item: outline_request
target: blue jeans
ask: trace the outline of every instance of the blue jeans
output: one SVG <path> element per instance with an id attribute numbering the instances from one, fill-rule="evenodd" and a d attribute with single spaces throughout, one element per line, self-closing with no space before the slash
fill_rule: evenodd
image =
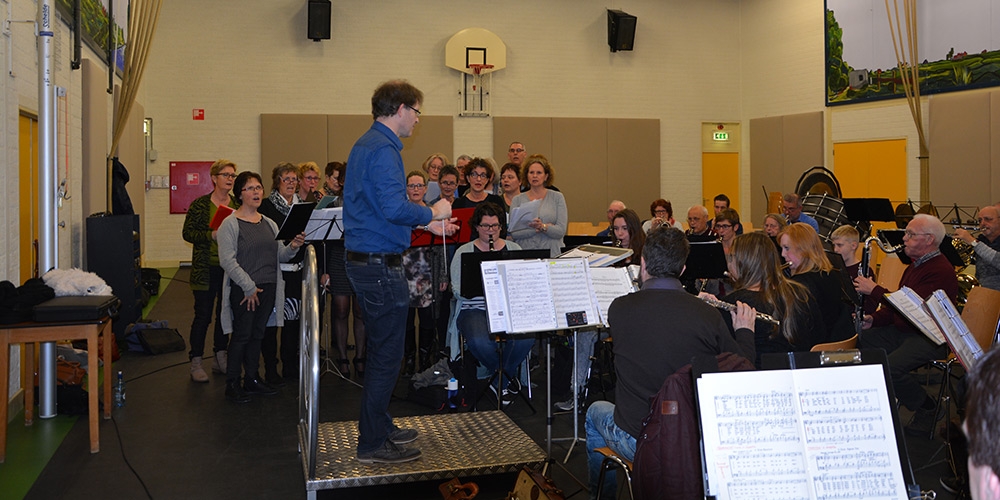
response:
<path id="1" fill-rule="evenodd" d="M 608 447 L 619 456 L 630 461 L 634 459 L 636 447 L 636 439 L 616 425 L 614 421 L 614 415 L 615 405 L 606 401 L 596 401 L 588 408 L 585 424 L 588 455 L 588 470 L 591 499 L 606 498 L 614 498 L 617 490 L 615 474 L 611 471 L 605 474 L 605 480 L 602 493 L 598 495 L 597 486 L 603 455 L 592 450 L 599 448 Z"/>
<path id="2" fill-rule="evenodd" d="M 388 412 L 388 407 L 398 378 L 404 351 L 406 321 L 409 305 L 409 288 L 401 266 L 346 261 L 347 274 L 362 309 L 367 336 L 367 360 L 359 423 L 359 438 L 357 452 L 363 454 L 372 452 L 381 447 L 395 427 Z"/>
<path id="3" fill-rule="evenodd" d="M 497 343 L 490 338 L 489 322 L 486 310 L 467 309 L 460 311 L 457 321 L 457 327 L 465 339 L 468 349 L 478 362 L 491 372 L 495 372 L 497 368 Z M 518 366 L 523 362 L 534 345 L 535 341 L 534 337 L 526 338 L 508 338 L 503 349 L 503 367 L 504 373 L 513 376 L 516 372 Z M 509 381 L 505 375 L 502 381 L 501 388 L 506 388 Z"/>
<path id="4" fill-rule="evenodd" d="M 222 297 L 224 272 L 220 266 L 209 266 L 209 288 L 205 290 L 194 290 L 194 317 L 192 321 L 189 339 L 190 347 L 189 358 L 203 357 L 208 326 L 212 321 L 212 313 L 214 308 L 215 314 L 213 352 L 228 350 L 228 339 L 223 332 L 220 317 L 222 309 Z"/>

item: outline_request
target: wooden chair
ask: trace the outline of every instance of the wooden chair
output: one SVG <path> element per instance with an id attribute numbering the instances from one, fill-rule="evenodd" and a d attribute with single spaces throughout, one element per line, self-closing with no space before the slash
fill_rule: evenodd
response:
<path id="1" fill-rule="evenodd" d="M 597 452 L 601 454 L 605 457 L 602 462 L 597 487 L 597 495 L 599 499 L 604 483 L 605 473 L 615 467 L 619 468 L 624 473 L 629 494 L 629 498 L 634 498 L 632 487 L 632 480 L 631 473 L 633 466 L 632 462 L 617 455 L 614 451 L 607 447 L 593 449 Z"/>
<path id="2" fill-rule="evenodd" d="M 889 255 L 884 258 L 878 271 L 878 275 L 877 284 L 891 292 L 898 290 L 901 277 L 907 265 L 902 263 L 898 257 L 894 255 Z"/>
<path id="3" fill-rule="evenodd" d="M 568 222 L 566 234 L 576 236 L 596 236 L 597 233 L 607 228 L 607 225 L 596 225 L 590 222 Z"/>
<path id="4" fill-rule="evenodd" d="M 980 286 L 971 288 L 965 307 L 962 311 L 961 318 L 981 348 L 985 352 L 991 348 L 995 340 L 998 326 L 1000 322 L 1000 291 L 995 290 Z M 954 396 L 954 391 L 951 381 L 953 374 L 953 367 L 957 359 L 954 353 L 949 353 L 946 359 L 930 361 L 930 367 L 943 370 L 935 406 L 935 416 L 940 411 L 942 406 L 951 402 L 946 400 L 945 391 Z M 934 439 L 934 432 L 937 426 L 933 427 L 928 439 Z"/>
<path id="5" fill-rule="evenodd" d="M 857 345 L 858 335 L 856 334 L 848 339 L 842 341 L 818 344 L 812 347 L 810 351 L 812 352 L 833 351 L 837 351 L 854 349 Z"/>

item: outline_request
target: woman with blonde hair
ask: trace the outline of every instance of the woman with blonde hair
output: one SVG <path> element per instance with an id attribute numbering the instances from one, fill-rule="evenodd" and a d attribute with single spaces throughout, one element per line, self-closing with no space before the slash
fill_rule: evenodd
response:
<path id="1" fill-rule="evenodd" d="M 823 331 L 826 337 L 819 341 L 825 343 L 849 338 L 855 333 L 851 316 L 852 307 L 843 299 L 849 296 L 842 290 L 841 281 L 826 254 L 819 236 L 811 226 L 805 223 L 797 222 L 788 226 L 779 233 L 779 241 L 782 255 L 788 264 L 791 275 L 791 279 L 806 286 L 819 305 L 823 314 Z"/>
<path id="2" fill-rule="evenodd" d="M 316 163 L 311 161 L 299 164 L 298 177 L 299 181 L 298 192 L 298 196 L 301 201 L 308 202 L 317 202 L 322 199 L 323 193 L 318 190 L 321 179 L 320 169 Z"/>
<path id="3" fill-rule="evenodd" d="M 754 232 L 736 236 L 733 241 L 728 261 L 729 272 L 735 282 L 735 290 L 721 299 L 734 304 L 738 301 L 746 303 L 758 311 L 771 315 L 780 321 L 780 327 L 758 320 L 755 330 L 755 342 L 757 350 L 756 366 L 760 368 L 760 357 L 762 353 L 798 351 L 808 351 L 814 345 L 821 342 L 817 326 L 823 320 L 819 308 L 806 287 L 785 277 L 781 271 L 781 266 L 777 252 L 765 234 Z M 723 316 L 731 325 L 731 314 L 723 311 Z"/>
<path id="4" fill-rule="evenodd" d="M 427 173 L 429 182 L 437 182 L 440 170 L 446 165 L 450 164 L 449 158 L 442 153 L 436 153 L 431 155 L 423 162 L 422 167 L 423 171 Z"/>

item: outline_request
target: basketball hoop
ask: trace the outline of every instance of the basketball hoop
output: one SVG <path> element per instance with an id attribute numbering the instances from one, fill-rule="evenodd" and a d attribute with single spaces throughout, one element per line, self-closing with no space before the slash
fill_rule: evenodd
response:
<path id="1" fill-rule="evenodd" d="M 480 75 L 483 70 L 488 70 L 493 68 L 495 66 L 492 64 L 468 64 L 468 68 L 472 70 L 475 75 Z"/>

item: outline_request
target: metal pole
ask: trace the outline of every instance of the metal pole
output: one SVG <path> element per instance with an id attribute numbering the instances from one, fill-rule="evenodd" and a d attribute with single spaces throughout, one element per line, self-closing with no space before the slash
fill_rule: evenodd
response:
<path id="1" fill-rule="evenodd" d="M 53 36 L 53 0 L 39 0 L 38 51 L 39 83 L 38 87 L 39 103 L 39 154 L 38 158 L 39 174 L 39 226 L 39 270 L 43 273 L 58 266 L 56 231 L 56 202 L 55 195 L 57 187 L 55 167 L 56 145 L 55 89 L 53 69 L 51 59 Z M 55 365 L 56 351 L 54 342 L 44 342 L 39 353 L 39 418 L 50 418 L 57 415 L 55 389 L 56 369 Z"/>

